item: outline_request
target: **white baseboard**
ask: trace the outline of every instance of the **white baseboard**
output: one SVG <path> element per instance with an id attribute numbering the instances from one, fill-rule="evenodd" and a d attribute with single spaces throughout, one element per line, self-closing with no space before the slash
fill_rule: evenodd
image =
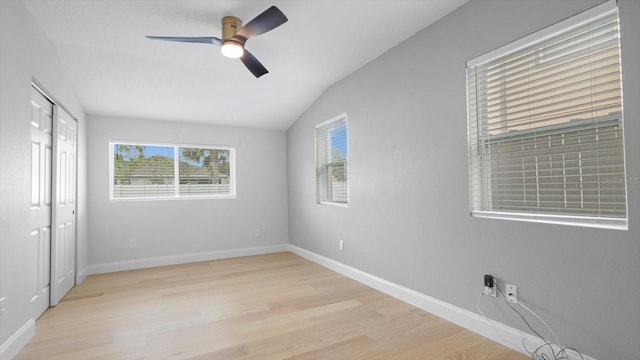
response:
<path id="1" fill-rule="evenodd" d="M 89 274 L 89 266 L 87 266 L 77 272 L 76 277 L 76 285 L 80 285 L 86 278 Z"/>
<path id="2" fill-rule="evenodd" d="M 257 255 L 287 251 L 287 244 L 233 249 L 209 252 L 183 254 L 121 261 L 93 264 L 89 266 L 83 274 L 85 277 L 89 275 L 121 271 L 147 268 L 188 263 L 214 260 L 238 257 Z"/>
<path id="3" fill-rule="evenodd" d="M 35 334 L 35 322 L 33 319 L 29 319 L 27 322 L 4 343 L 0 347 L 0 360 L 9 360 L 16 356 L 20 350 L 24 347 Z"/>
<path id="4" fill-rule="evenodd" d="M 501 335 L 498 335 L 490 324 L 483 316 L 402 286 L 323 256 L 299 247 L 289 244 L 287 248 L 291 252 L 375 289 L 467 329 L 526 355 L 526 351 L 521 347 L 522 339 L 529 334 L 522 331 L 494 321 L 493 323 Z M 544 342 L 529 336 L 527 343 L 528 349 L 533 350 Z M 597 359 L 584 355 L 584 360 L 595 360 Z M 574 356 L 570 360 L 581 360 L 580 356 Z"/>

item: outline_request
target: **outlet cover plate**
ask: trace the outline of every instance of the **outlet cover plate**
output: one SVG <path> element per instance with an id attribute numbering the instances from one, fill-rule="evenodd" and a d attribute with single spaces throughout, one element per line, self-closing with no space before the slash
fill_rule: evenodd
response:
<path id="1" fill-rule="evenodd" d="M 506 291 L 505 295 L 507 300 L 508 301 L 512 303 L 517 303 L 518 301 L 517 286 L 515 285 L 510 284 L 506 284 Z"/>
<path id="2" fill-rule="evenodd" d="M 6 297 L 2 297 L 4 298 L 0 298 L 0 316 L 2 316 L 4 315 L 5 307 Z"/>

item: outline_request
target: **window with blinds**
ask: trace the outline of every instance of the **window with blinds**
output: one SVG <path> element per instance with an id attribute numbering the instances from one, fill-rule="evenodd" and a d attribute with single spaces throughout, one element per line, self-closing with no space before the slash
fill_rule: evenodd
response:
<path id="1" fill-rule="evenodd" d="M 204 197 L 235 197 L 234 162 L 234 149 L 230 148 L 140 144 L 119 142 L 110 144 L 111 150 L 111 199 L 185 198 Z"/>
<path id="2" fill-rule="evenodd" d="M 472 215 L 479 216 L 627 229 L 627 212 L 622 109 L 622 94 L 618 14 L 615 2 L 610 1 L 468 62 L 467 67 L 470 198 Z"/>
<path id="3" fill-rule="evenodd" d="M 316 170 L 317 192 L 317 203 L 330 204 L 347 205 L 349 201 L 348 170 L 348 147 L 347 143 L 348 137 L 347 118 L 345 113 L 316 126 Z"/>

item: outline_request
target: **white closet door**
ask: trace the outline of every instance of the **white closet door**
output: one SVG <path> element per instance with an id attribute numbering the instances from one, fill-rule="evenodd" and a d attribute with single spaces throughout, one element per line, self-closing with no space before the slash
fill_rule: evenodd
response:
<path id="1" fill-rule="evenodd" d="M 51 275 L 51 305 L 55 306 L 68 292 L 75 284 L 76 232 L 76 148 L 77 122 L 60 107 L 55 107 L 54 134 L 54 147 L 55 157 L 54 166 L 55 172 L 53 188 L 54 192 L 54 200 L 53 221 L 54 227 L 52 240 Z"/>
<path id="2" fill-rule="evenodd" d="M 30 221 L 31 227 L 28 248 L 29 276 L 30 300 L 32 317 L 36 319 L 49 307 L 50 295 L 50 265 L 52 206 L 52 132 L 53 104 L 38 91 L 32 87 L 31 104 L 31 205 Z"/>

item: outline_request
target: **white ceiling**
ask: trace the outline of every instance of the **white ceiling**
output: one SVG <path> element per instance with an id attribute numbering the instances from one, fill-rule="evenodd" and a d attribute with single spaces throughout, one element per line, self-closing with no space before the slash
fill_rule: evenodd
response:
<path id="1" fill-rule="evenodd" d="M 183 121 L 258 128 L 287 129 L 328 87 L 469 0 L 137 0 L 22 0 L 53 42 L 81 103 L 88 114 L 163 120 Z M 231 15 L 240 17 L 245 23 L 272 5 L 277 5 L 290 20 L 278 28 L 248 41 L 246 46 L 271 72 L 256 80 L 239 60 L 222 57 L 216 45 L 175 43 L 147 40 L 144 35 L 177 36 L 221 36 L 220 17 Z"/>

